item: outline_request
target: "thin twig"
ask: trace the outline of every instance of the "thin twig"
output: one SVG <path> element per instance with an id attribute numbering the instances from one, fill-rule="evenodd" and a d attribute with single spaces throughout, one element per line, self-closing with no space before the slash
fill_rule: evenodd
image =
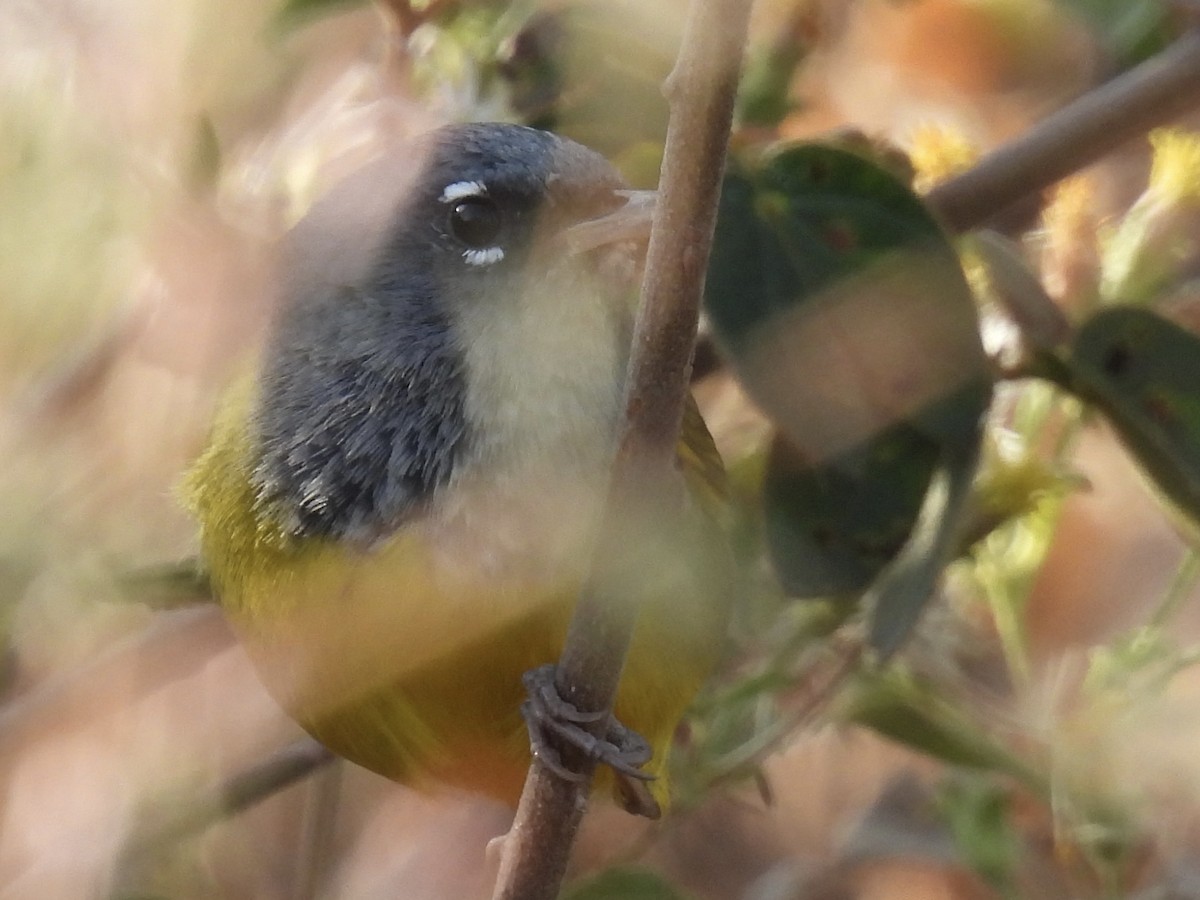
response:
<path id="1" fill-rule="evenodd" d="M 333 866 L 337 820 L 342 792 L 342 777 L 345 765 L 328 766 L 312 779 L 304 810 L 303 829 L 299 844 L 299 858 L 295 872 L 296 880 L 291 896 L 295 900 L 314 900 L 323 895 L 326 879 Z"/>
<path id="2" fill-rule="evenodd" d="M 145 630 L 118 642 L 81 667 L 56 676 L 0 709 L 0 758 L 20 751 L 35 741 L 38 734 L 61 728 L 69 718 L 72 727 L 79 728 L 83 722 L 112 715 L 112 707 L 107 701 L 120 674 L 135 668 L 140 672 L 156 673 L 157 677 L 138 679 L 122 697 L 129 704 L 161 688 L 163 684 L 189 676 L 209 663 L 216 654 L 233 645 L 234 638 L 220 610 L 215 605 L 185 609 L 162 614 Z"/>
<path id="3" fill-rule="evenodd" d="M 338 759 L 330 750 L 312 738 L 303 737 L 283 748 L 266 760 L 235 775 L 218 788 L 215 797 L 218 807 L 225 816 L 236 815 L 263 801 L 276 792 L 290 786 Z"/>
<path id="4" fill-rule="evenodd" d="M 336 760 L 329 750 L 311 738 L 302 738 L 276 752 L 265 760 L 234 775 L 205 794 L 189 797 L 185 802 L 168 802 L 146 820 L 123 847 L 117 867 L 119 881 L 134 879 L 163 852 L 179 841 L 200 833 L 218 822 L 243 812 Z"/>
<path id="5" fill-rule="evenodd" d="M 1008 209 L 1015 203 L 1090 164 L 1126 142 L 1200 105 L 1200 29 L 1192 29 L 1163 52 L 1071 102 L 1018 138 L 987 155 L 974 168 L 934 188 L 926 197 L 952 231 L 969 231 Z"/>
<path id="6" fill-rule="evenodd" d="M 582 711 L 611 710 L 637 613 L 636 602 L 599 573 L 626 552 L 630 516 L 639 521 L 648 497 L 663 499 L 663 483 L 682 489 L 672 474 L 707 263 L 750 10 L 750 0 L 692 0 L 677 64 L 664 86 L 671 110 L 659 188 L 627 383 L 626 418 L 592 573 L 581 594 L 558 668 L 557 687 L 562 697 Z M 575 759 L 585 781 L 568 783 L 534 760 L 504 851 L 495 896 L 499 900 L 552 900 L 557 894 L 587 799 L 594 763 Z"/>

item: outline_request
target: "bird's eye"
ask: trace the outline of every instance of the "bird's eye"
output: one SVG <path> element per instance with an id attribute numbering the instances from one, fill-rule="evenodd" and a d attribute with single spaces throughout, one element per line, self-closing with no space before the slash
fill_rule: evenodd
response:
<path id="1" fill-rule="evenodd" d="M 481 249 L 493 246 L 501 230 L 501 212 L 493 201 L 487 197 L 476 196 L 462 198 L 455 202 L 450 211 L 450 228 L 455 237 L 471 248 Z"/>

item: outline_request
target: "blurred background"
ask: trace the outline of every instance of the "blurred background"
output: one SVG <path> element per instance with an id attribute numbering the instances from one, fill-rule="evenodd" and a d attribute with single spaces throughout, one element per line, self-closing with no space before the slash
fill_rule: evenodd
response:
<path id="1" fill-rule="evenodd" d="M 0 5 L 0 448 L 0 892 L 4 897 L 469 898 L 489 895 L 488 841 L 506 831 L 510 811 L 470 796 L 413 793 L 345 763 L 328 766 L 233 816 L 212 808 L 215 787 L 303 737 L 264 692 L 216 610 L 204 604 L 150 603 L 124 579 L 128 572 L 191 558 L 195 533 L 175 494 L 180 473 L 201 448 L 222 385 L 259 340 L 270 313 L 276 243 L 317 193 L 380 145 L 455 119 L 516 119 L 554 127 L 612 156 L 635 183 L 654 185 L 666 115 L 658 88 L 678 49 L 683 0 L 340 2 L 260 0 L 4 0 Z M 1200 897 L 1200 684 L 1183 659 L 1200 636 L 1195 580 L 1177 580 L 1187 546 L 1121 447 L 1103 426 L 1083 426 L 1065 464 L 1083 487 L 1054 492 L 949 590 L 962 601 L 931 613 L 914 650 L 967 709 L 996 711 L 1014 749 L 1037 743 L 1048 775 L 1088 785 L 1119 810 L 1108 821 L 1113 833 L 1062 836 L 1062 828 L 1086 819 L 920 752 L 825 711 L 770 745 L 755 776 L 701 779 L 668 822 L 654 827 L 597 805 L 577 852 L 577 877 L 629 862 L 662 873 L 694 898 L 938 898 L 1107 896 Z M 735 144 L 856 128 L 909 154 L 925 188 L 1161 46 L 1186 23 L 1170 4 L 978 0 L 759 0 L 750 57 L 759 88 L 744 104 Z M 1018 210 L 1009 232 L 1022 239 L 1051 296 L 1071 313 L 1102 291 L 1105 234 L 1146 189 L 1152 146 L 1143 139 L 1101 162 L 1039 206 Z M 761 451 L 769 428 L 720 370 L 695 386 L 730 465 Z M 1143 694 L 1116 678 L 1112 695 L 1086 694 L 1104 652 L 1124 679 L 1144 671 L 1123 661 L 1173 654 L 1181 665 Z M 1195 218 L 1168 223 L 1191 240 L 1170 286 L 1179 317 L 1197 316 Z M 968 600 L 997 565 L 1016 624 Z M 803 672 L 816 685 L 838 661 L 827 646 Z M 1174 582 L 1168 630 L 1145 633 Z M 997 422 L 997 432 L 1033 444 L 1011 421 Z"/>

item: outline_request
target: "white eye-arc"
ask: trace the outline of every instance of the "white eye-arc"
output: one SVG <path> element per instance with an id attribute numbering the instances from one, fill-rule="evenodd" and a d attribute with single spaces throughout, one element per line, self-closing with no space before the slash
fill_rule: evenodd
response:
<path id="1" fill-rule="evenodd" d="M 465 250 L 462 255 L 464 260 L 470 265 L 477 266 L 484 266 L 493 264 L 502 260 L 505 254 L 503 248 L 496 246 L 486 248 Z"/>
<path id="2" fill-rule="evenodd" d="M 443 190 L 439 199 L 441 203 L 450 203 L 465 198 L 487 196 L 487 190 L 486 185 L 478 181 L 460 181 L 447 185 Z"/>

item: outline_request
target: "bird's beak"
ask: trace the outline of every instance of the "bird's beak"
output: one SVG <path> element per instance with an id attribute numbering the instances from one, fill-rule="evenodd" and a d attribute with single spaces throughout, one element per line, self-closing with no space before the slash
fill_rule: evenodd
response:
<path id="1" fill-rule="evenodd" d="M 582 221 L 568 227 L 565 234 L 568 252 L 572 254 L 584 253 L 603 247 L 626 242 L 644 243 L 648 238 L 657 194 L 653 191 L 624 190 L 616 192 L 625 199 L 625 203 L 615 210 L 598 217 Z"/>

